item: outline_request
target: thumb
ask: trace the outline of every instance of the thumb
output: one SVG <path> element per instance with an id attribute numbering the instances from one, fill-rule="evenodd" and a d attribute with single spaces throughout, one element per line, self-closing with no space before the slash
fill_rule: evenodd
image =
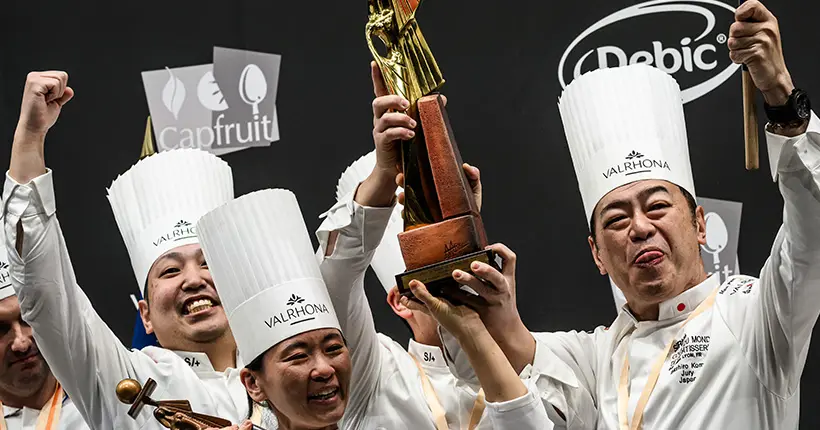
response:
<path id="1" fill-rule="evenodd" d="M 431 310 L 435 309 L 438 304 L 438 299 L 431 295 L 424 284 L 417 280 L 412 280 L 409 285 L 412 292 L 419 300 Z"/>
<path id="2" fill-rule="evenodd" d="M 736 21 L 743 22 L 763 22 L 769 19 L 770 12 L 757 0 L 748 0 L 743 3 L 736 11 L 735 17 Z"/>
<path id="3" fill-rule="evenodd" d="M 61 98 L 56 99 L 55 102 L 60 106 L 62 106 L 72 99 L 74 95 L 74 90 L 70 87 L 66 87 L 66 88 Z"/>

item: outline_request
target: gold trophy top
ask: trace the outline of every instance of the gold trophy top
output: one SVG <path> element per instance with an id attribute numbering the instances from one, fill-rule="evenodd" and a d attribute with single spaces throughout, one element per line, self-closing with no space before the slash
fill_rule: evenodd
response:
<path id="1" fill-rule="evenodd" d="M 368 46 L 382 73 L 386 86 L 391 93 L 403 96 L 414 106 L 418 99 L 437 91 L 445 82 L 434 57 L 427 44 L 415 19 L 415 14 L 421 0 L 368 0 L 369 8 L 369 19 L 365 29 Z M 382 55 L 377 49 L 374 40 L 379 39 L 386 49 L 386 54 Z"/>

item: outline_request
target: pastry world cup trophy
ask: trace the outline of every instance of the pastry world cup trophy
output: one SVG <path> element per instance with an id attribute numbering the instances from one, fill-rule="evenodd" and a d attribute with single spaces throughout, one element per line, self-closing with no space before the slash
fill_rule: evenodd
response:
<path id="1" fill-rule="evenodd" d="M 157 384 L 154 380 L 149 378 L 144 386 L 134 379 L 124 379 L 116 386 L 116 395 L 121 402 L 132 405 L 127 414 L 135 420 L 145 405 L 156 407 L 153 415 L 163 426 L 172 430 L 202 430 L 210 428 L 224 428 L 233 425 L 230 421 L 220 418 L 193 412 L 188 400 L 175 400 L 155 401 L 149 397 L 156 388 Z M 253 430 L 265 430 L 254 424 Z"/>
<path id="2" fill-rule="evenodd" d="M 469 273 L 472 261 L 480 261 L 495 266 L 494 251 L 484 249 L 488 244 L 482 220 L 470 186 L 462 167 L 463 162 L 441 96 L 435 92 L 445 83 L 443 77 L 415 19 L 420 0 L 369 0 L 369 19 L 365 30 L 368 46 L 381 71 L 387 88 L 393 94 L 401 95 L 411 103 L 407 112 L 419 125 L 412 140 L 402 142 L 402 170 L 404 174 L 404 230 L 398 237 L 407 272 L 396 275 L 397 285 L 402 295 L 413 297 L 408 284 L 415 278 L 424 283 L 433 295 L 445 295 L 448 288 L 460 288 L 450 275 L 456 268 Z M 383 56 L 376 47 L 379 42 L 384 45 L 386 52 Z"/>

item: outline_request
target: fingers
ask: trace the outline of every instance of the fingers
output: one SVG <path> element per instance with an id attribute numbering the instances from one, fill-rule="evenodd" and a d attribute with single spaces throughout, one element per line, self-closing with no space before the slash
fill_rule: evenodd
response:
<path id="1" fill-rule="evenodd" d="M 379 119 L 387 112 L 391 110 L 402 112 L 406 110 L 409 106 L 409 102 L 401 96 L 395 95 L 382 95 L 384 96 L 379 96 L 374 99 L 372 104 L 373 108 L 374 119 Z"/>
<path id="2" fill-rule="evenodd" d="M 27 86 L 36 93 L 44 96 L 47 103 L 59 99 L 63 96 L 67 84 L 68 74 L 60 71 L 49 71 L 45 72 L 32 72 L 27 75 Z"/>
<path id="3" fill-rule="evenodd" d="M 459 270 L 454 270 L 452 276 L 460 285 L 464 285 L 471 288 L 481 296 L 488 296 L 496 294 L 495 289 L 476 276 L 467 272 Z"/>
<path id="4" fill-rule="evenodd" d="M 500 243 L 496 243 L 487 247 L 487 249 L 491 249 L 497 253 L 501 257 L 503 262 L 502 273 L 506 276 L 514 276 L 516 267 L 517 257 L 515 253 L 509 248 L 507 246 Z"/>
<path id="5" fill-rule="evenodd" d="M 371 61 L 371 77 L 373 85 L 374 95 L 378 97 L 384 96 L 389 94 L 389 92 L 383 78 L 380 67 L 378 65 L 375 61 Z"/>
<path id="6" fill-rule="evenodd" d="M 447 105 L 447 97 L 442 94 L 440 94 L 440 95 L 442 99 L 442 105 L 445 106 Z"/>
<path id="7" fill-rule="evenodd" d="M 736 64 L 741 64 L 748 63 L 752 60 L 760 57 L 762 53 L 762 49 L 756 46 L 754 47 L 740 50 L 736 50 L 730 51 L 730 59 Z"/>
<path id="8" fill-rule="evenodd" d="M 474 261 L 476 262 L 471 263 L 471 269 L 474 275 L 488 282 L 494 286 L 496 290 L 503 291 L 509 289 L 506 278 L 504 276 L 501 272 L 489 265 L 482 262 Z"/>
<path id="9" fill-rule="evenodd" d="M 741 38 L 754 36 L 766 32 L 773 33 L 776 28 L 772 22 L 735 22 L 730 26 L 729 33 L 729 39 L 733 38 L 737 39 Z"/>
<path id="10" fill-rule="evenodd" d="M 65 92 L 64 90 L 63 96 L 56 100 L 56 103 L 60 106 L 62 106 L 72 99 L 74 95 L 74 90 L 70 87 L 66 87 Z"/>
<path id="11" fill-rule="evenodd" d="M 735 17 L 736 21 L 751 21 L 760 22 L 774 20 L 775 18 L 771 12 L 759 1 L 755 0 L 749 0 L 744 2 L 741 6 L 736 9 Z"/>
<path id="12" fill-rule="evenodd" d="M 430 309 L 424 304 L 417 299 L 412 299 L 405 296 L 400 297 L 400 303 L 407 308 L 413 311 L 420 312 L 431 317 L 435 318 Z"/>
<path id="13" fill-rule="evenodd" d="M 400 127 L 393 127 L 381 132 L 376 132 L 374 129 L 374 140 L 378 146 L 383 146 L 395 141 L 412 139 L 415 135 L 415 131 Z"/>
<path id="14" fill-rule="evenodd" d="M 252 430 L 253 425 L 251 421 L 250 420 L 246 420 L 239 426 L 239 430 Z"/>
<path id="15" fill-rule="evenodd" d="M 481 210 L 482 200 L 482 187 L 479 168 L 470 165 L 467 163 L 463 163 L 463 168 L 468 179 L 469 184 L 472 192 L 475 197 L 479 212 Z"/>
<path id="16" fill-rule="evenodd" d="M 488 306 L 488 302 L 484 297 L 470 293 L 461 289 L 450 288 L 443 290 L 443 294 L 450 302 L 465 305 L 474 310 L 478 310 L 486 308 Z"/>
<path id="17" fill-rule="evenodd" d="M 766 43 L 767 38 L 761 34 L 757 33 L 751 36 L 737 37 L 732 37 L 727 40 L 727 45 L 731 51 L 749 48 L 757 44 L 761 44 Z"/>
<path id="18" fill-rule="evenodd" d="M 467 176 L 470 180 L 472 186 L 472 182 L 476 182 L 480 181 L 480 172 L 478 168 L 467 163 L 463 163 L 463 168 Z"/>
<path id="19" fill-rule="evenodd" d="M 374 129 L 378 134 L 391 128 L 398 127 L 408 129 L 405 131 L 413 131 L 417 124 L 416 121 L 406 114 L 397 112 L 389 112 L 382 115 L 376 122 Z"/>

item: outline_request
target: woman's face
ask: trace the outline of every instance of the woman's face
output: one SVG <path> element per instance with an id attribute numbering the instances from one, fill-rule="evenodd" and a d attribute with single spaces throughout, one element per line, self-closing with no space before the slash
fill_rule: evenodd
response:
<path id="1" fill-rule="evenodd" d="M 347 402 L 351 369 L 350 354 L 338 329 L 318 329 L 300 334 L 281 342 L 268 350 L 262 355 L 262 367 L 258 371 L 243 369 L 241 373 L 242 380 L 250 396 L 257 402 L 267 401 L 277 413 L 277 418 L 289 427 L 321 428 L 336 424 L 343 416 Z"/>

